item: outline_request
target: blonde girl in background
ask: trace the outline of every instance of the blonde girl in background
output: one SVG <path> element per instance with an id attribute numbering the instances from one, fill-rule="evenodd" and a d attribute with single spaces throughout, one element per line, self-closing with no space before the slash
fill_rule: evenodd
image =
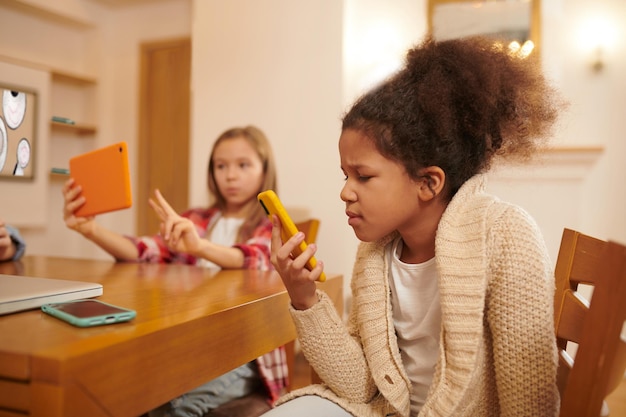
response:
<path id="1" fill-rule="evenodd" d="M 99 246 L 120 262 L 180 263 L 228 269 L 271 269 L 270 248 L 272 225 L 257 200 L 257 195 L 261 190 L 277 188 L 276 168 L 270 143 L 263 132 L 255 126 L 229 128 L 216 139 L 210 155 L 207 175 L 209 192 L 213 202 L 209 208 L 192 208 L 179 215 L 171 207 L 158 190 L 149 202 L 161 220 L 160 234 L 140 237 L 122 235 L 98 225 L 94 217 L 75 217 L 75 211 L 86 202 L 79 187 L 71 177 L 63 187 L 65 224 Z M 265 387 L 269 404 L 274 402 L 287 384 L 287 368 L 284 348 L 279 348 L 241 367 L 227 373 L 163 405 L 150 413 L 150 417 L 200 417 L 209 411 L 230 400 L 241 397 Z"/>

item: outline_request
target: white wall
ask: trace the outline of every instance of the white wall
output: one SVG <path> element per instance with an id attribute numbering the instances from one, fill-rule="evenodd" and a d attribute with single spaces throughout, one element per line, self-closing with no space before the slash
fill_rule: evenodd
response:
<path id="1" fill-rule="evenodd" d="M 513 201 L 528 209 L 542 227 L 551 254 L 555 260 L 562 229 L 568 227 L 605 239 L 614 239 L 626 243 L 626 165 L 624 161 L 626 150 L 624 110 L 626 106 L 626 80 L 624 76 L 626 64 L 626 3 L 621 0 L 607 0 L 590 2 L 583 0 L 543 0 L 542 5 L 542 60 L 545 71 L 570 103 L 569 109 L 565 112 L 555 133 L 554 143 L 561 146 L 599 146 L 604 148 L 604 152 L 553 155 L 545 161 L 524 171 L 510 170 L 517 173 L 517 179 L 506 173 L 500 179 L 495 172 L 492 189 L 503 198 Z M 596 73 L 591 66 L 593 53 L 585 43 L 593 36 L 605 31 L 610 35 L 604 53 L 604 69 Z"/>
<path id="2" fill-rule="evenodd" d="M 594 2 L 562 0 L 562 8 L 555 12 L 554 20 L 558 21 L 557 30 L 560 36 L 550 31 L 548 37 L 564 51 L 563 56 L 553 65 L 560 68 L 562 87 L 572 102 L 571 110 L 561 140 L 577 143 L 596 143 L 605 146 L 604 154 L 588 174 L 581 194 L 582 198 L 580 224 L 581 229 L 602 238 L 611 238 L 626 242 L 626 167 L 623 160 L 626 156 L 626 145 L 624 109 L 626 109 L 626 35 L 626 2 L 619 0 L 607 0 Z M 603 71 L 597 74 L 590 70 L 591 51 L 585 48 L 583 36 L 589 36 L 590 32 L 582 32 L 588 24 L 599 19 L 600 27 L 589 29 L 595 31 L 607 30 L 612 32 L 605 51 L 605 63 Z"/>
<path id="3" fill-rule="evenodd" d="M 346 222 L 338 195 L 342 182 L 337 149 L 340 117 L 345 107 L 367 83 L 369 75 L 357 73 L 364 66 L 352 53 L 371 30 L 392 20 L 399 44 L 406 48 L 425 33 L 425 1 L 327 0 L 312 2 L 301 0 L 232 0 L 228 1 L 162 0 L 111 8 L 89 0 L 57 0 L 74 13 L 58 18 L 59 10 L 33 14 L 31 6 L 19 8 L 0 3 L 0 53 L 98 76 L 99 82 L 99 132 L 94 143 L 103 144 L 126 139 L 134 151 L 136 147 L 139 42 L 192 34 L 192 131 L 190 205 L 206 204 L 205 172 L 208 153 L 215 136 L 231 125 L 253 123 L 265 130 L 274 145 L 278 161 L 280 193 L 288 206 L 305 206 L 322 221 L 319 238 L 319 257 L 325 261 L 328 271 L 350 274 L 357 242 Z M 603 153 L 551 155 L 542 165 L 520 171 L 513 169 L 494 172 L 490 190 L 527 208 L 542 227 L 551 254 L 555 259 L 562 228 L 568 226 L 602 238 L 613 238 L 626 242 L 626 165 L 622 161 L 626 155 L 626 118 L 622 117 L 626 105 L 625 50 L 626 4 L 621 0 L 543 0 L 542 58 L 545 70 L 572 103 L 555 136 L 555 143 L 565 146 L 604 146 Z M 107 257 L 64 228 L 61 219 L 61 200 L 50 200 L 47 228 L 22 225 L 29 244 L 28 253 Z M 615 26 L 613 41 L 605 52 L 605 67 L 599 74 L 590 70 L 590 53 L 582 47 L 578 33 L 596 15 L 604 16 L 607 26 Z M 133 209 L 103 216 L 102 222 L 122 232 L 134 230 Z M 60 184 L 51 184 L 49 194 L 60 196 Z M 0 182 L 0 194 L 5 198 L 6 183 Z M 50 2 L 29 0 L 41 8 Z"/>

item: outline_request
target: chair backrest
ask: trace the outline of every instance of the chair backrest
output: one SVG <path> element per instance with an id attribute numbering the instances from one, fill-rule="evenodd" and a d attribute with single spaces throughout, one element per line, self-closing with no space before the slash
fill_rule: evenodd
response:
<path id="1" fill-rule="evenodd" d="M 305 240 L 307 244 L 310 244 L 316 242 L 320 221 L 314 218 L 310 218 L 300 222 L 295 223 L 295 224 L 299 231 L 305 232 Z"/>
<path id="2" fill-rule="evenodd" d="M 559 353 L 559 366 L 558 383 L 561 394 L 561 404 L 560 417 L 600 417 L 604 398 L 614 390 L 623 379 L 626 368 L 626 342 L 620 337 L 626 318 L 626 246 L 613 242 L 600 240 L 569 229 L 564 229 L 555 270 L 556 285 L 555 302 L 555 328 Z M 577 292 L 579 284 L 591 285 L 593 289 L 590 303 Z M 574 359 L 568 352 L 567 344 L 576 343 Z"/>

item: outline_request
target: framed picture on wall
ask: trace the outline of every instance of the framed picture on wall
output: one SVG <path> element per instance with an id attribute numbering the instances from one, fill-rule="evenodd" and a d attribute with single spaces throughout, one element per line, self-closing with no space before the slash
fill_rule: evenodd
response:
<path id="1" fill-rule="evenodd" d="M 0 97 L 1 101 L 0 112 L 0 180 L 11 179 L 33 180 L 35 171 L 33 156 L 36 148 L 37 92 L 29 89 L 0 83 Z"/>

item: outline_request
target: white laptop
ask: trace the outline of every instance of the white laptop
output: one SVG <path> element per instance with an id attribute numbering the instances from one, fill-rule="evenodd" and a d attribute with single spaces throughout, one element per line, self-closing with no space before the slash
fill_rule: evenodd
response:
<path id="1" fill-rule="evenodd" d="M 0 274 L 0 315 L 11 313 L 19 311 L 38 308 L 44 304 L 68 301 L 85 298 L 97 297 L 103 294 L 103 288 L 101 284 L 88 282 L 35 277 Z"/>

